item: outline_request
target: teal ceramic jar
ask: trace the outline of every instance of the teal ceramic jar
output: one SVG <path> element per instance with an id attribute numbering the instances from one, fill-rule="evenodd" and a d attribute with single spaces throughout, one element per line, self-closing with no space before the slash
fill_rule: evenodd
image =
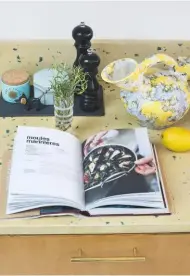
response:
<path id="1" fill-rule="evenodd" d="M 1 82 L 2 96 L 4 100 L 10 103 L 20 103 L 22 98 L 28 99 L 30 96 L 30 88 L 29 75 L 26 71 L 22 70 L 8 70 L 10 71 L 6 71 L 2 76 Z"/>

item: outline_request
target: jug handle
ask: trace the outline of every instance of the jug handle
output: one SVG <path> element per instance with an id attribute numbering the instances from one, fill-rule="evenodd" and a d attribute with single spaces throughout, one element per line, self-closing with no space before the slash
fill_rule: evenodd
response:
<path id="1" fill-rule="evenodd" d="M 174 71 L 178 71 L 179 66 L 178 65 L 177 61 L 176 61 L 171 57 L 167 55 L 163 54 L 156 54 L 149 58 L 146 58 L 143 62 L 139 64 L 138 69 L 139 75 L 143 75 L 147 72 L 149 68 L 158 64 L 162 63 L 173 69 Z"/>

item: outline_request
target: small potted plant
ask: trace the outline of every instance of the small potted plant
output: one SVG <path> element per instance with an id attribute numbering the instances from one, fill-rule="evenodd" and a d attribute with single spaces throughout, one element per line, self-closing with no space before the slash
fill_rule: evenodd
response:
<path id="1" fill-rule="evenodd" d="M 86 73 L 79 67 L 72 67 L 65 63 L 58 64 L 53 64 L 52 68 L 54 72 L 53 77 L 51 81 L 51 88 L 54 95 L 54 113 L 56 125 L 59 129 L 63 130 L 67 130 L 71 125 L 73 114 L 74 98 L 74 94 L 82 94 L 86 90 L 87 86 Z"/>

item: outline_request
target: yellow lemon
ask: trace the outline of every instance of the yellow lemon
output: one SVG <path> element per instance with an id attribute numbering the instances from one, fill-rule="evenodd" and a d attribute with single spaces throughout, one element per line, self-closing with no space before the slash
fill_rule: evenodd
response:
<path id="1" fill-rule="evenodd" d="M 175 152 L 185 152 L 190 150 L 190 130 L 185 128 L 179 127 L 170 127 L 162 132 L 161 139 L 162 144 L 168 149 Z"/>

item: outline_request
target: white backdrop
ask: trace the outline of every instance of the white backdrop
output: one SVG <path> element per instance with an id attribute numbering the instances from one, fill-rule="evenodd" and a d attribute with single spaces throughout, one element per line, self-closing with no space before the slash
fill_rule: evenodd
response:
<path id="1" fill-rule="evenodd" d="M 73 27 L 82 21 L 91 26 L 94 31 L 94 38 L 100 39 L 104 38 L 117 39 L 155 39 L 190 40 L 190 2 L 185 2 L 181 1 L 175 2 L 167 1 L 163 2 L 133 1 L 135 2 L 111 1 L 93 1 L 85 2 L 87 1 L 49 2 L 12 2 L 0 2 L 0 39 L 70 39 Z"/>

